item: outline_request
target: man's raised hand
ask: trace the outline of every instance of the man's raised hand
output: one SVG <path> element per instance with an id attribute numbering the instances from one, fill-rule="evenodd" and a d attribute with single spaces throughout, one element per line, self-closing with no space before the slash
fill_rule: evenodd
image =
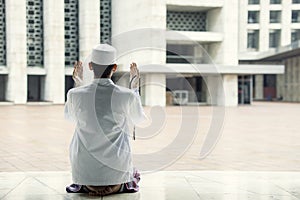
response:
<path id="1" fill-rule="evenodd" d="M 137 64 L 133 62 L 133 63 L 130 64 L 130 79 L 129 88 L 132 89 L 138 89 L 139 87 L 139 82 L 140 76 L 139 71 L 137 67 Z"/>
<path id="2" fill-rule="evenodd" d="M 74 64 L 73 75 L 72 77 L 75 83 L 75 87 L 80 86 L 83 82 L 83 71 L 82 62 L 80 61 L 76 61 Z"/>

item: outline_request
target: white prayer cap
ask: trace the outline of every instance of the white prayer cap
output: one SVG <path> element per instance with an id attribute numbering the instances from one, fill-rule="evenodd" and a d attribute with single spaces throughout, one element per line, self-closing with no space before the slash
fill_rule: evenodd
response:
<path id="1" fill-rule="evenodd" d="M 93 48 L 91 58 L 91 62 L 100 65 L 106 65 L 115 64 L 116 60 L 116 50 L 113 46 L 106 44 L 99 44 Z"/>

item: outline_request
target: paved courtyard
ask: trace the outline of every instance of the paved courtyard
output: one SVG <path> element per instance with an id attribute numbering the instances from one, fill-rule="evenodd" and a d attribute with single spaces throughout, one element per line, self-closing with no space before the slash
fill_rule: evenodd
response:
<path id="1" fill-rule="evenodd" d="M 262 199 L 295 199 L 300 198 L 300 122 L 300 104 L 286 103 L 273 103 L 257 102 L 250 106 L 243 106 L 226 108 L 224 122 L 222 115 L 213 114 L 213 108 L 204 106 L 198 107 L 166 107 L 165 111 L 158 108 L 145 108 L 150 119 L 136 130 L 137 138 L 132 144 L 135 163 L 140 169 L 148 171 L 143 177 L 141 194 L 116 196 L 117 199 L 179 199 L 181 193 L 192 196 L 188 199 L 259 199 L 257 195 Z M 80 199 L 85 197 L 64 194 L 64 186 L 70 182 L 70 168 L 68 156 L 68 146 L 72 137 L 74 125 L 64 120 L 63 111 L 63 106 L 48 106 L 28 105 L 26 106 L 0 106 L 0 198 L 11 199 L 54 199 Z M 214 116 L 222 125 L 222 134 L 216 146 L 207 157 L 200 159 L 200 154 L 207 132 L 217 124 L 211 122 Z M 157 188 L 161 184 L 165 184 L 162 188 Z M 149 173 L 149 171 L 161 171 L 154 173 Z M 34 186 L 29 188 L 28 184 Z"/>

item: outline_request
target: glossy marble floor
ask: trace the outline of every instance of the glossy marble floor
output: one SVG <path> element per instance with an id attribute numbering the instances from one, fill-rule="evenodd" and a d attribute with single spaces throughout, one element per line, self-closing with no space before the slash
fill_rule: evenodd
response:
<path id="1" fill-rule="evenodd" d="M 65 186 L 70 183 L 70 176 L 69 172 L 28 172 L 24 173 L 20 172 L 0 173 L 0 200 L 51 200 L 108 199 L 112 200 L 116 199 L 129 200 L 135 200 L 139 199 L 148 200 L 195 200 L 199 199 L 208 200 L 272 200 L 295 200 L 300 199 L 300 173 L 292 172 L 239 172 L 229 171 L 225 172 L 215 171 L 167 171 L 142 175 L 141 186 L 140 192 L 132 194 L 120 194 L 103 197 L 92 197 L 82 194 L 67 194 L 65 191 Z"/>

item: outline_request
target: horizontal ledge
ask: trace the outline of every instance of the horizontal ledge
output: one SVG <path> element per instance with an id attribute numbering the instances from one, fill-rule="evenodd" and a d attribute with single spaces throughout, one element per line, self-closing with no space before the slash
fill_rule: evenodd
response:
<path id="1" fill-rule="evenodd" d="M 45 75 L 47 74 L 45 69 L 41 67 L 27 67 L 27 75 Z"/>
<path id="2" fill-rule="evenodd" d="M 223 7 L 224 1 L 225 0 L 215 0 L 211 1 L 203 0 L 184 0 L 186 1 L 178 0 L 168 0 L 166 1 L 168 10 L 177 11 L 206 11 L 215 8 L 219 8 Z"/>
<path id="3" fill-rule="evenodd" d="M 189 43 L 193 43 L 200 42 L 205 43 L 222 42 L 223 40 L 223 36 L 221 33 L 211 32 L 199 32 L 181 31 L 177 31 L 169 30 L 171 31 L 166 31 L 166 39 L 168 43 L 174 43 L 178 44 Z"/>
<path id="4" fill-rule="evenodd" d="M 284 72 L 284 65 L 243 65 L 233 66 L 225 65 L 203 64 L 167 64 L 165 65 L 141 65 L 140 68 L 141 73 L 167 73 L 165 74 L 171 73 L 169 74 L 176 73 L 184 73 L 189 74 L 187 73 L 195 74 L 199 73 L 200 74 L 250 74 L 283 74 Z"/>
<path id="5" fill-rule="evenodd" d="M 7 67 L 3 66 L 0 66 L 0 76 L 1 74 L 4 75 L 8 74 L 8 70 Z"/>

